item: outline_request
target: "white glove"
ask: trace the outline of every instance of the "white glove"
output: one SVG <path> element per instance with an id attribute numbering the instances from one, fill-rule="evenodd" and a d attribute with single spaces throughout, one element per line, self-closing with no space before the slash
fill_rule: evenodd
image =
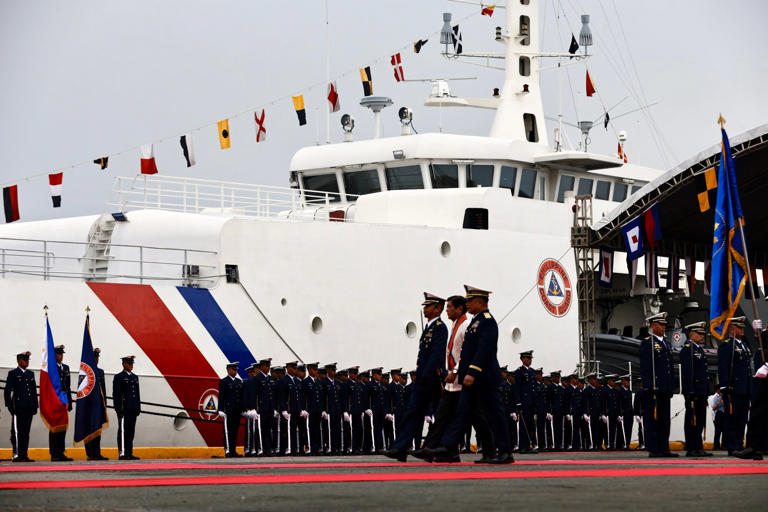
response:
<path id="1" fill-rule="evenodd" d="M 763 329 L 763 325 L 762 320 L 758 318 L 758 319 L 753 320 L 752 325 L 754 330 L 757 331 L 762 331 Z"/>
<path id="2" fill-rule="evenodd" d="M 290 418 L 290 414 L 286 411 L 283 411 L 282 414 L 283 418 L 285 418 L 287 420 L 291 419 Z"/>
<path id="3" fill-rule="evenodd" d="M 623 423 L 624 419 L 623 416 L 618 416 L 618 421 Z"/>
<path id="4" fill-rule="evenodd" d="M 573 416 L 571 414 L 567 414 L 569 415 L 566 415 L 566 420 L 571 421 L 573 420 Z"/>
<path id="5" fill-rule="evenodd" d="M 547 421 L 551 421 L 553 418 L 553 417 L 551 413 L 547 413 L 546 416 Z"/>
<path id="6" fill-rule="evenodd" d="M 370 417 L 372 417 L 372 413 L 373 414 L 371 409 L 367 409 L 363 412 L 366 412 L 364 413 Z"/>
<path id="7" fill-rule="evenodd" d="M 641 421 L 641 417 L 639 416 L 635 416 L 635 421 L 638 423 L 642 422 Z"/>
<path id="8" fill-rule="evenodd" d="M 608 417 L 606 415 L 602 415 L 600 418 L 602 422 L 607 424 L 608 422 Z"/>
<path id="9" fill-rule="evenodd" d="M 343 415 L 343 421 L 345 422 L 349 422 L 351 421 L 351 417 L 349 413 L 348 412 L 344 412 Z"/>
<path id="10" fill-rule="evenodd" d="M 278 418 L 279 416 L 279 414 L 277 410 L 274 410 L 273 415 L 274 418 Z"/>
<path id="11" fill-rule="evenodd" d="M 385 417 L 386 420 L 389 421 L 393 421 L 394 419 L 394 418 L 393 414 L 386 414 Z"/>
<path id="12" fill-rule="evenodd" d="M 425 418 L 424 417 L 426 423 L 431 424 L 433 421 L 432 416 L 427 415 Z"/>
<path id="13" fill-rule="evenodd" d="M 758 370 L 755 375 L 756 378 L 765 379 L 768 375 L 768 363 L 767 363 L 762 366 Z"/>
<path id="14" fill-rule="evenodd" d="M 584 421 L 589 422 L 590 422 L 590 418 L 588 414 L 583 414 L 583 417 Z"/>
<path id="15" fill-rule="evenodd" d="M 307 411 L 303 410 L 300 412 L 300 416 L 303 418 L 308 418 L 309 414 Z"/>
<path id="16" fill-rule="evenodd" d="M 227 415 L 223 411 L 219 411 L 218 414 L 222 419 L 226 419 Z"/>
<path id="17" fill-rule="evenodd" d="M 518 419 L 517 414 L 513 412 L 513 413 L 510 414 L 510 418 L 511 417 L 513 421 L 517 421 Z"/>
<path id="18" fill-rule="evenodd" d="M 253 410 L 252 412 L 252 416 L 254 420 L 258 420 L 260 419 L 260 415 L 257 411 Z"/>
<path id="19" fill-rule="evenodd" d="M 328 412 L 324 411 L 321 414 L 321 419 L 324 420 L 328 420 L 329 418 Z"/>
<path id="20" fill-rule="evenodd" d="M 537 421 L 537 414 L 534 414 L 533 417 L 534 421 Z"/>

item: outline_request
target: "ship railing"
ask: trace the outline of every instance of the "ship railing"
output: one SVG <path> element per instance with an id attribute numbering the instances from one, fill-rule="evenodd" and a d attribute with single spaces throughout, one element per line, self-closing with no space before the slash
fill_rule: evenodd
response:
<path id="1" fill-rule="evenodd" d="M 0 239 L 0 279 L 14 277 L 52 279 L 74 279 L 137 283 L 142 284 L 151 282 L 166 283 L 176 282 L 183 286 L 211 287 L 219 277 L 215 261 L 216 251 L 173 247 L 121 244 L 106 242 L 83 242 L 5 237 Z M 106 255 L 88 256 L 88 249 L 95 247 L 107 248 L 111 251 L 119 250 L 121 257 Z"/>
<path id="2" fill-rule="evenodd" d="M 281 213 L 298 211 L 313 208 L 330 208 L 356 201 L 358 196 L 351 194 L 342 195 L 337 192 L 302 190 L 296 188 L 259 185 L 194 178 L 138 175 L 134 177 L 115 177 L 111 195 L 105 206 L 104 213 L 110 213 L 116 211 L 124 212 L 132 209 L 155 209 L 189 213 L 197 213 L 209 211 L 259 217 L 274 217 Z"/>

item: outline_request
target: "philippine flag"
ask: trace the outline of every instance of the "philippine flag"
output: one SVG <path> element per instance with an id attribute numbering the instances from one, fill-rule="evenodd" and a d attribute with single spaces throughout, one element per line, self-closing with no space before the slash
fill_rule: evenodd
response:
<path id="1" fill-rule="evenodd" d="M 51 432 L 58 432 L 65 431 L 68 426 L 68 402 L 66 394 L 62 388 L 55 355 L 53 338 L 48 318 L 46 317 L 47 336 L 42 351 L 42 364 L 40 382 L 40 394 L 39 401 L 42 420 Z"/>

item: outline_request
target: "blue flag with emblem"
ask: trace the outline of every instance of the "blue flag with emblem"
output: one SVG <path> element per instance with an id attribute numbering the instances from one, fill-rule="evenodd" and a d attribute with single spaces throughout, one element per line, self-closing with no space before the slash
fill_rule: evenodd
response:
<path id="1" fill-rule="evenodd" d="M 78 382 L 74 438 L 75 445 L 88 442 L 101 435 L 103 428 L 108 425 L 108 419 L 106 413 L 106 403 L 105 390 L 101 386 L 100 372 L 97 365 L 89 329 L 89 318 L 87 314 L 86 318 Z"/>
<path id="2" fill-rule="evenodd" d="M 746 279 L 746 264 L 744 243 L 740 234 L 739 222 L 743 222 L 743 212 L 741 207 L 736 179 L 735 168 L 727 135 L 722 128 L 722 146 L 720 162 L 718 170 L 718 187 L 715 214 L 711 273 L 710 332 L 716 339 L 723 340 L 727 334 L 729 319 L 734 316 L 744 291 Z"/>

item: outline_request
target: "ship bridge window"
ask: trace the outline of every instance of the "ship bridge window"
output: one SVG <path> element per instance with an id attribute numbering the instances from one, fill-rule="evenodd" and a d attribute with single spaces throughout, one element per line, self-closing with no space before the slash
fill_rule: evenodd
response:
<path id="1" fill-rule="evenodd" d="M 466 208 L 464 216 L 463 225 L 463 229 L 473 229 L 488 230 L 488 209 L 484 208 Z"/>
<path id="2" fill-rule="evenodd" d="M 473 187 L 491 187 L 493 182 L 494 165 L 476 165 L 468 164 L 466 168 L 466 185 L 468 188 Z"/>
<path id="3" fill-rule="evenodd" d="M 335 202 L 340 201 L 339 191 L 337 178 L 335 173 L 330 174 L 326 174 L 310 176 L 303 175 L 304 192 L 310 191 L 311 199 L 324 199 L 324 195 L 312 194 L 311 191 L 330 193 L 330 201 Z"/>
<path id="4" fill-rule="evenodd" d="M 420 165 L 412 165 L 410 166 L 394 167 L 385 169 L 387 188 L 389 190 L 423 189 L 424 185 Z"/>
<path id="5" fill-rule="evenodd" d="M 536 119 L 534 115 L 526 112 L 523 116 L 525 133 L 527 141 L 532 142 L 538 142 L 539 140 Z"/>
<path id="6" fill-rule="evenodd" d="M 622 202 L 627 198 L 628 185 L 624 183 L 615 183 L 614 186 L 613 196 L 612 200 L 618 202 Z"/>
<path id="7" fill-rule="evenodd" d="M 348 194 L 363 195 L 382 191 L 377 170 L 371 169 L 369 170 L 355 171 L 345 172 L 343 176 L 344 180 L 345 192 Z"/>
<path id="8" fill-rule="evenodd" d="M 564 197 L 566 192 L 573 191 L 575 184 L 575 177 L 568 175 L 561 175 L 557 195 L 557 202 L 562 203 L 564 202 Z"/>
<path id="9" fill-rule="evenodd" d="M 515 188 L 517 172 L 517 168 L 508 166 L 502 166 L 500 174 L 499 187 L 502 188 L 506 188 L 511 190 L 513 194 Z"/>
<path id="10" fill-rule="evenodd" d="M 458 188 L 458 166 L 454 164 L 430 164 L 430 174 L 432 183 L 432 187 L 436 189 L 441 188 Z"/>
<path id="11" fill-rule="evenodd" d="M 522 169 L 521 176 L 520 186 L 518 192 L 518 197 L 530 198 L 534 198 L 534 196 L 536 185 L 537 171 L 532 169 Z"/>
<path id="12" fill-rule="evenodd" d="M 577 195 L 585 195 L 592 194 L 593 183 L 594 181 L 593 179 L 585 178 L 579 178 Z"/>
<path id="13" fill-rule="evenodd" d="M 633 194 L 640 190 L 642 187 L 639 185 L 633 185 L 631 189 L 631 193 Z"/>
<path id="14" fill-rule="evenodd" d="M 608 200 L 610 196 L 610 191 L 611 183 L 607 181 L 598 180 L 596 185 L 595 198 L 602 200 Z"/>
<path id="15" fill-rule="evenodd" d="M 522 76 L 530 76 L 530 58 L 522 55 L 519 59 L 519 74 Z"/>

